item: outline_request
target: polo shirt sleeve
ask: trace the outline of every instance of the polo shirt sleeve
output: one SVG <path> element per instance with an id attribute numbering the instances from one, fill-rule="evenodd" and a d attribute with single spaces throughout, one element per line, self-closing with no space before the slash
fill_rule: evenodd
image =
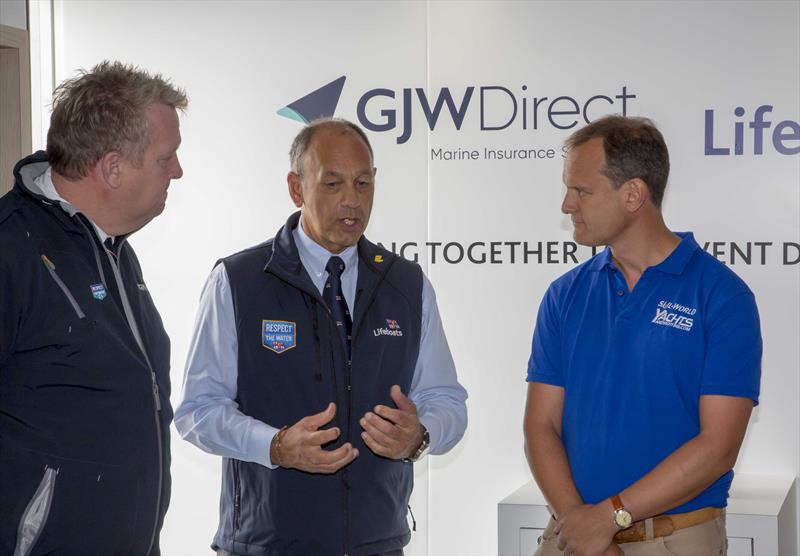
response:
<path id="1" fill-rule="evenodd" d="M 734 296 L 718 307 L 710 307 L 705 329 L 707 340 L 700 391 L 700 395 L 720 395 L 750 398 L 756 406 L 759 400 L 762 346 L 759 316 L 754 297 L 750 290 Z"/>
<path id="2" fill-rule="evenodd" d="M 528 364 L 527 377 L 527 382 L 538 382 L 560 387 L 564 387 L 562 363 L 560 313 L 555 289 L 552 284 L 548 289 L 540 305 L 536 321 L 532 344 L 532 349 Z"/>

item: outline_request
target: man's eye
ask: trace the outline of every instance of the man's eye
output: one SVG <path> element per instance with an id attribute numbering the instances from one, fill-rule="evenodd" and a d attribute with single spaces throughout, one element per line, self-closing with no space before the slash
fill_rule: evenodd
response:
<path id="1" fill-rule="evenodd" d="M 362 188 L 367 188 L 371 186 L 371 182 L 367 180 L 361 180 L 357 182 L 357 185 Z"/>
<path id="2" fill-rule="evenodd" d="M 333 188 L 337 186 L 338 184 L 338 182 L 325 182 L 325 186 L 331 188 Z"/>

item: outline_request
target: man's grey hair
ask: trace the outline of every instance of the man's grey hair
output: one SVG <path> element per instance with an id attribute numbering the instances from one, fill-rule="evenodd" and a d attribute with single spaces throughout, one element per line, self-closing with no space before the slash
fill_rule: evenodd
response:
<path id="1" fill-rule="evenodd" d="M 152 76 L 147 72 L 134 66 L 115 61 L 103 61 L 88 72 L 81 70 L 78 76 L 62 83 L 54 92 L 53 109 L 47 140 L 48 159 L 53 171 L 69 179 L 78 179 L 87 176 L 92 167 L 108 152 L 116 151 L 135 163 L 140 163 L 150 140 L 148 123 L 144 113 L 148 106 L 159 103 L 184 111 L 188 105 L 188 99 L 184 90 L 173 86 L 159 74 Z"/>
<path id="2" fill-rule="evenodd" d="M 292 143 L 289 153 L 291 167 L 292 171 L 302 178 L 302 160 L 314 135 L 318 130 L 323 129 L 337 128 L 352 132 L 361 138 L 367 146 L 370 155 L 370 159 L 374 160 L 373 150 L 366 134 L 359 126 L 347 120 L 339 118 L 320 118 L 309 123 L 297 134 Z"/>

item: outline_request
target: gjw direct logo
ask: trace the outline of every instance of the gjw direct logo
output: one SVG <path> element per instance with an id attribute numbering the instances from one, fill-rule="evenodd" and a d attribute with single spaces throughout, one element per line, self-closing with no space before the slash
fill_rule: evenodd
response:
<path id="1" fill-rule="evenodd" d="M 616 91 L 606 91 L 574 96 L 563 94 L 555 95 L 530 94 L 527 85 L 520 85 L 516 91 L 501 85 L 471 85 L 458 90 L 445 87 L 428 92 L 423 88 L 403 88 L 399 90 L 375 88 L 366 91 L 359 98 L 356 107 L 357 121 L 365 128 L 374 132 L 397 132 L 396 143 L 403 144 L 410 139 L 413 129 L 413 112 L 420 112 L 431 131 L 443 120 L 449 120 L 457 131 L 461 129 L 469 112 L 476 109 L 479 131 L 496 131 L 508 129 L 536 130 L 549 127 L 560 130 L 568 130 L 609 113 L 627 115 L 629 103 L 638 97 L 624 85 Z M 744 107 L 738 106 L 732 111 L 736 119 L 732 123 L 717 115 L 714 109 L 704 110 L 704 155 L 711 156 L 761 155 L 770 147 L 778 154 L 791 155 L 800 154 L 800 122 L 790 119 L 772 122 L 773 105 L 764 104 L 755 108 L 750 117 Z M 347 76 L 342 76 L 278 110 L 278 114 L 303 124 L 318 118 L 334 116 Z"/>
<path id="2" fill-rule="evenodd" d="M 590 115 L 596 117 L 611 113 L 627 114 L 629 101 L 637 97 L 623 85 L 619 91 L 598 93 L 575 97 L 567 95 L 552 96 L 530 95 L 527 85 L 520 85 L 518 92 L 501 85 L 470 86 L 458 90 L 447 87 L 428 92 L 423 88 L 405 88 L 398 90 L 383 88 L 370 89 L 360 96 L 356 106 L 357 121 L 366 129 L 375 132 L 395 131 L 397 144 L 408 142 L 413 130 L 413 112 L 421 113 L 429 129 L 433 131 L 442 120 L 449 120 L 457 131 L 461 129 L 469 112 L 476 109 L 480 131 L 495 131 L 507 129 L 537 130 L 548 127 L 567 130 L 591 121 Z M 341 77 L 298 99 L 277 111 L 279 115 L 304 123 L 323 117 L 333 117 L 347 76 Z"/>

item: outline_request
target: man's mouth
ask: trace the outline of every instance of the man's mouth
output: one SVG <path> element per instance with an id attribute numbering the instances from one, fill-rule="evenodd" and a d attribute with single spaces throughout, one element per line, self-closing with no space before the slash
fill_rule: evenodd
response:
<path id="1" fill-rule="evenodd" d="M 350 227 L 357 225 L 360 221 L 360 219 L 359 218 L 351 217 L 346 217 L 344 218 L 340 218 L 339 221 L 343 223 L 345 226 Z"/>

